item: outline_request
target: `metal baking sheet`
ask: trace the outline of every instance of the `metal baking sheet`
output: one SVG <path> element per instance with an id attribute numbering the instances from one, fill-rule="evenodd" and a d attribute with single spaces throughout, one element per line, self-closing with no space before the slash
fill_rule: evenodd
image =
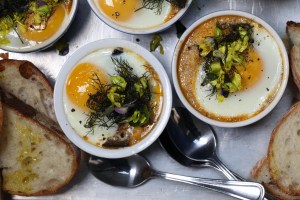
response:
<path id="1" fill-rule="evenodd" d="M 175 200 L 188 199 L 204 199 L 208 200 L 217 199 L 228 200 L 233 198 L 210 191 L 198 187 L 170 181 L 158 179 L 154 179 L 137 188 L 131 189 L 114 187 L 106 184 L 99 181 L 90 174 L 87 169 L 85 157 L 83 157 L 80 168 L 71 183 L 56 195 L 43 197 L 26 197 L 14 196 L 13 199 L 75 200 L 89 199 L 92 200 L 101 199 L 118 200 L 122 199 L 139 200 L 141 199 L 146 200 L 169 199 Z M 276 123 L 289 108 L 294 101 L 298 99 L 299 91 L 292 81 L 291 76 L 287 88 L 281 100 L 271 113 L 255 124 L 241 128 L 225 128 L 213 127 L 218 137 L 218 153 L 222 161 L 231 169 L 245 178 L 250 178 L 250 171 L 257 161 L 263 157 L 266 153 L 271 133 Z M 111 28 L 99 20 L 94 14 L 85 0 L 79 0 L 79 8 L 75 18 L 70 28 L 64 37 L 70 43 L 70 53 L 65 56 L 59 56 L 57 51 L 53 48 L 41 52 L 24 54 L 14 53 L 9 53 L 9 57 L 13 59 L 25 59 L 31 61 L 37 66 L 52 80 L 53 84 L 63 64 L 72 53 L 85 44 L 99 39 L 108 38 L 121 38 L 135 42 L 149 49 L 149 45 L 152 35 L 133 35 L 122 33 Z M 188 27 L 195 21 L 201 17 L 212 12 L 227 9 L 246 11 L 260 17 L 269 23 L 279 34 L 286 41 L 285 29 L 287 21 L 291 20 L 300 22 L 300 0 L 198 0 L 199 10 L 193 3 L 181 20 L 184 25 Z M 225 178 L 222 174 L 211 169 L 206 169 L 190 168 L 182 166 L 168 156 L 160 146 L 158 142 L 156 142 L 142 153 L 150 162 L 158 170 L 193 176 L 216 178 Z M 161 61 L 171 79 L 171 62 L 173 51 L 177 41 L 176 31 L 174 26 L 169 29 L 161 33 L 165 54 L 160 56 L 159 52 L 152 53 Z M 174 92 L 174 105 L 180 104 Z M 0 53 L 5 52 L 0 49 Z"/>

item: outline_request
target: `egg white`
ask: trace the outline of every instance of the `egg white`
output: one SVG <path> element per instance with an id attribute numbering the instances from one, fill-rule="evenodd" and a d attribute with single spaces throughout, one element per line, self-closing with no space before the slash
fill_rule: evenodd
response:
<path id="1" fill-rule="evenodd" d="M 65 87 L 63 96 L 64 106 L 65 112 L 68 120 L 71 126 L 78 135 L 85 138 L 88 142 L 92 144 L 101 146 L 105 141 L 105 139 L 115 134 L 117 130 L 117 126 L 112 127 L 108 128 L 100 127 L 94 127 L 92 133 L 90 129 L 84 127 L 84 123 L 85 124 L 88 117 L 88 113 L 87 113 L 81 108 L 75 105 L 68 97 L 66 91 Z M 102 49 L 94 52 L 90 54 L 85 57 L 79 62 L 78 62 L 76 66 L 82 63 L 86 63 L 87 62 L 92 64 L 96 66 L 104 72 L 105 72 L 109 75 L 116 75 L 115 66 L 112 61 L 111 57 L 113 50 L 112 48 L 108 49 Z M 146 62 L 142 57 L 130 51 L 124 50 L 124 52 L 118 56 L 114 56 L 114 58 L 123 57 L 121 58 L 127 60 L 130 65 L 133 69 L 133 73 L 138 76 L 142 76 L 147 71 L 145 66 Z"/>
<path id="2" fill-rule="evenodd" d="M 133 13 L 132 17 L 129 20 L 125 21 L 120 21 L 114 20 L 108 17 L 107 18 L 111 21 L 116 24 L 127 28 L 136 29 L 146 29 L 155 27 L 165 23 L 166 19 L 171 11 L 172 7 L 170 3 L 166 1 L 164 1 L 162 6 L 162 10 L 160 14 L 155 14 L 155 10 L 145 9 L 141 9 L 138 11 Z M 97 0 L 95 0 L 95 4 L 99 7 L 98 8 L 103 15 L 106 16 L 106 15 L 101 9 L 97 2 Z"/>
<path id="3" fill-rule="evenodd" d="M 209 85 L 205 86 L 201 86 L 204 77 L 204 73 L 201 67 L 198 73 L 194 91 L 195 91 L 200 105 L 204 108 L 206 112 L 213 114 L 220 117 L 235 117 L 243 115 L 243 116 L 248 115 L 249 117 L 261 111 L 265 106 L 269 104 L 269 97 L 277 93 L 278 88 L 282 80 L 283 68 L 283 61 L 280 50 L 275 40 L 265 28 L 254 23 L 254 35 L 253 35 L 255 42 L 253 45 L 255 50 L 260 56 L 263 62 L 263 71 L 259 81 L 251 87 L 242 91 L 231 94 L 221 103 L 216 100 L 216 95 L 210 96 L 211 92 L 209 91 L 210 87 Z"/>

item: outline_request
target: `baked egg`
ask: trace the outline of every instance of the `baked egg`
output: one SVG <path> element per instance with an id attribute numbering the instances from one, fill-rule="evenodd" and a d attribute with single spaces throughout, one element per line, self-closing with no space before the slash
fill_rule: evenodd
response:
<path id="1" fill-rule="evenodd" d="M 21 36 L 25 39 L 29 41 L 41 42 L 46 40 L 52 36 L 59 28 L 64 20 L 66 15 L 68 14 L 68 9 L 67 5 L 59 5 L 54 9 L 53 13 L 48 20 L 47 24 L 45 29 L 36 29 L 30 26 L 23 32 L 20 32 Z M 29 23 L 33 20 L 34 16 L 35 15 L 32 15 L 27 18 L 27 22 Z"/>
<path id="2" fill-rule="evenodd" d="M 59 39 L 66 31 L 74 18 L 77 8 L 78 0 L 66 0 L 68 1 L 61 0 L 57 1 L 51 0 L 36 1 L 30 0 L 30 1 L 23 2 L 29 4 L 23 8 L 29 8 L 16 11 L 12 19 L 8 16 L 4 16 L 0 18 L 0 24 L 4 24 L 6 28 L 0 35 L 0 48 L 7 51 L 18 52 L 32 52 L 47 48 Z"/>
<path id="3" fill-rule="evenodd" d="M 191 112 L 201 119 L 211 124 L 229 127 L 246 125 L 257 120 L 270 111 L 280 99 L 286 85 L 288 76 L 288 62 L 284 46 L 275 32 L 265 23 L 255 18 L 249 14 L 241 12 L 235 12 L 231 15 L 222 14 L 223 12 L 217 12 L 205 17 L 194 24 L 183 36 L 177 45 L 175 53 L 176 55 L 173 61 L 173 79 L 175 79 L 175 88 L 181 100 Z M 245 61 L 241 62 L 241 66 L 236 66 L 234 73 L 239 74 L 239 89 L 231 93 L 224 94 L 225 98 L 221 100 L 216 93 L 217 92 L 213 84 L 220 84 L 216 80 L 211 82 L 211 84 L 204 84 L 207 80 L 206 59 L 200 56 L 202 53 L 199 46 L 204 40 L 216 34 L 216 27 L 222 24 L 227 26 L 241 24 L 251 24 L 253 40 Z M 225 57 L 220 56 L 221 62 L 224 62 Z M 223 56 L 229 55 L 228 51 Z"/>
<path id="4" fill-rule="evenodd" d="M 138 0 L 94 0 L 94 2 L 97 6 L 101 13 L 110 21 L 116 25 L 131 29 L 149 29 L 160 25 L 165 23 L 171 19 L 179 12 L 181 8 L 173 4 L 172 4 L 165 0 L 160 3 L 148 3 L 152 1 Z M 146 8 L 144 7 L 152 7 L 152 9 Z M 184 0 L 184 4 L 188 4 L 185 2 Z M 148 5 L 150 4 L 155 4 L 153 5 Z M 156 4 L 161 4 L 157 6 Z M 183 9 L 184 6 L 181 5 Z"/>
<path id="5" fill-rule="evenodd" d="M 160 81 L 155 71 L 147 61 L 139 55 L 129 50 L 121 48 L 105 48 L 92 52 L 79 61 L 69 75 L 67 79 L 63 97 L 65 113 L 71 126 L 78 135 L 86 141 L 98 147 L 115 148 L 134 145 L 146 137 L 153 128 L 159 118 L 162 107 L 163 100 L 163 95 Z M 119 86 L 114 88 L 116 78 L 122 79 L 120 74 L 120 65 L 116 65 L 115 61 L 122 61 L 128 65 L 134 77 L 147 77 L 150 95 L 149 108 L 150 113 L 148 123 L 132 124 L 131 118 L 125 118 L 117 123 L 112 122 L 112 115 L 116 120 L 130 112 L 129 116 L 134 116 L 136 112 L 132 110 L 137 102 L 141 102 L 137 106 L 142 108 L 143 104 L 141 99 L 135 99 L 125 104 L 126 98 L 124 93 L 121 94 L 115 93 L 115 90 L 126 91 L 131 83 L 127 81 L 127 85 L 121 90 Z M 88 103 L 95 98 L 104 98 L 108 99 L 102 103 L 108 105 L 103 109 L 106 114 L 99 111 L 102 104 L 99 106 Z M 110 93 L 115 94 L 113 101 L 107 101 L 111 99 Z M 125 99 L 119 101 L 115 99 L 121 96 Z M 101 118 L 94 119 L 95 114 Z M 93 126 L 89 125 L 92 120 Z M 128 93 L 135 93 L 135 91 L 131 91 Z"/>

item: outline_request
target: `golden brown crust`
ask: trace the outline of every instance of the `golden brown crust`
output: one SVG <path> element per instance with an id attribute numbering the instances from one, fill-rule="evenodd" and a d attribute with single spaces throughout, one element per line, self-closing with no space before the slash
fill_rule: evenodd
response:
<path id="1" fill-rule="evenodd" d="M 300 108 L 300 103 L 299 101 L 293 105 L 290 109 L 282 118 L 277 124 L 272 133 L 269 144 L 268 151 L 268 161 L 269 169 L 271 176 L 272 180 L 280 190 L 281 190 L 285 193 L 294 196 L 299 196 L 300 194 L 299 186 L 295 185 L 295 187 L 291 187 L 287 188 L 283 186 L 277 178 L 276 173 L 277 171 L 278 170 L 273 168 L 271 160 L 274 159 L 274 154 L 273 156 L 274 148 L 273 150 L 274 144 L 273 146 L 276 136 L 277 138 L 277 134 L 281 134 L 279 130 L 283 124 L 287 122 L 289 117 Z"/>
<path id="2" fill-rule="evenodd" d="M 265 157 L 264 158 L 257 162 L 257 163 L 252 170 L 251 173 L 252 178 L 256 181 L 257 181 L 261 182 L 265 189 L 268 194 L 276 197 L 282 200 L 300 200 L 300 196 L 293 196 L 286 194 L 277 187 L 278 186 L 274 184 L 271 179 L 269 170 L 268 159 L 269 158 Z"/>
<path id="3" fill-rule="evenodd" d="M 19 68 L 20 73 L 23 77 L 27 79 L 31 77 L 34 74 L 44 80 L 43 84 L 45 84 L 45 88 L 46 86 L 48 90 L 53 92 L 53 88 L 52 86 L 45 75 L 32 63 L 28 61 L 24 60 L 4 59 L 6 60 L 0 60 L 0 66 L 3 65 L 5 70 L 5 67 L 14 67 Z M 0 67 L 1 70 L 0 71 L 3 71 L 3 67 Z"/>
<path id="4" fill-rule="evenodd" d="M 5 59 L 9 59 L 9 53 L 0 53 L 0 58 Z"/>
<path id="5" fill-rule="evenodd" d="M 265 157 L 263 158 L 257 162 L 251 171 L 251 177 L 255 180 L 257 180 L 259 177 L 259 173 L 260 175 L 263 166 L 267 161 L 267 157 Z"/>
<path id="6" fill-rule="evenodd" d="M 74 176 L 79 166 L 80 157 L 79 157 L 78 153 L 77 148 L 74 148 L 74 146 L 70 145 L 70 143 L 63 138 L 62 139 L 62 134 L 61 132 L 60 134 L 58 130 L 51 129 L 50 127 L 45 126 L 39 122 L 30 117 L 23 113 L 22 113 L 18 110 L 10 105 L 7 105 L 6 103 L 2 103 L 6 106 L 7 106 L 12 109 L 19 115 L 20 115 L 33 123 L 37 123 L 38 124 L 44 128 L 54 137 L 61 143 L 63 143 L 66 145 L 67 149 L 69 155 L 72 155 L 73 159 L 72 167 L 70 176 L 65 180 L 65 182 L 60 185 L 56 185 L 58 186 L 54 188 L 49 188 L 46 190 L 42 190 L 38 192 L 28 194 L 19 192 L 20 191 L 9 191 L 5 189 L 5 187 L 4 186 L 3 190 L 13 195 L 32 196 L 40 196 L 53 194 L 57 192 L 70 182 L 71 180 Z"/>
<path id="7" fill-rule="evenodd" d="M 288 36 L 290 40 L 293 45 L 296 45 L 300 43 L 300 23 L 299 23 L 292 21 L 288 21 L 286 24 L 286 31 Z"/>
<path id="8" fill-rule="evenodd" d="M 300 44 L 296 45 L 294 45 L 291 50 L 290 55 L 291 70 L 292 70 L 293 79 L 299 90 L 300 88 Z"/>
<path id="9" fill-rule="evenodd" d="M 295 27 L 300 28 L 300 23 L 299 23 L 292 21 L 287 21 L 287 27 Z"/>

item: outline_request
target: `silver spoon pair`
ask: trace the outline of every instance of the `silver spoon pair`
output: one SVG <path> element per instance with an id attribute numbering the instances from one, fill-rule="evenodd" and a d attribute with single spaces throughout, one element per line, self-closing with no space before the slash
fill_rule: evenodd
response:
<path id="1" fill-rule="evenodd" d="M 234 180 L 247 181 L 245 179 L 235 173 L 230 171 L 221 161 L 216 154 L 217 150 L 217 141 L 214 133 L 210 126 L 204 123 L 197 119 L 188 112 L 185 108 L 179 107 L 174 107 L 172 111 L 170 119 L 166 128 L 160 137 L 160 143 L 162 147 L 166 150 L 168 154 L 181 164 L 186 166 L 203 167 L 212 167 L 220 171 L 230 180 Z M 264 200 L 279 200 L 278 198 L 266 192 Z"/>
<path id="2" fill-rule="evenodd" d="M 193 177 L 189 177 L 159 172 L 151 168 L 150 164 L 143 158 L 137 155 L 123 159 L 114 160 L 91 157 L 89 161 L 89 167 L 92 173 L 99 179 L 109 184 L 118 186 L 133 187 L 137 186 L 143 183 L 153 177 L 160 177 L 171 180 L 179 181 L 200 186 L 220 192 L 240 199 L 263 199 L 264 195 L 264 189 L 260 184 L 249 182 L 231 181 L 219 180 L 205 179 Z M 204 145 L 203 147 L 197 146 L 196 148 L 200 147 L 201 151 L 204 151 L 204 154 L 216 156 L 214 152 L 212 155 L 211 151 L 215 152 L 216 143 L 214 135 L 208 137 L 202 142 Z M 192 156 L 198 153 L 193 149 L 189 149 L 190 143 L 182 141 L 184 153 L 191 153 Z M 218 162 L 208 161 L 203 162 L 203 165 L 214 167 L 218 169 L 220 168 L 216 165 L 222 162 L 215 158 Z M 179 115 L 175 118 L 179 123 L 181 114 L 184 118 L 187 113 L 176 113 L 174 108 L 172 114 L 170 121 L 174 120 L 174 116 Z M 178 128 L 184 131 L 187 130 L 177 126 L 180 124 L 172 124 L 168 123 L 168 128 L 175 128 L 178 132 Z M 234 176 L 225 166 L 221 164 L 225 171 L 228 177 Z M 191 128 L 188 132 L 192 132 L 196 130 L 192 123 L 187 125 Z M 174 140 L 178 142 L 183 138 L 178 138 Z M 190 135 L 192 139 L 195 136 Z M 186 123 L 192 122 L 190 121 Z"/>
<path id="3" fill-rule="evenodd" d="M 144 183 L 152 178 L 158 177 L 170 180 L 181 182 L 198 186 L 213 190 L 236 198 L 246 200 L 246 199 L 253 200 L 262 200 L 264 196 L 264 188 L 259 184 L 251 182 L 232 181 L 212 179 L 207 179 L 195 177 L 191 177 L 179 175 L 158 171 L 153 169 L 147 160 L 141 156 L 137 154 L 127 158 L 115 159 L 110 159 L 100 158 L 92 156 L 89 159 L 89 168 L 93 175 L 102 181 L 109 184 L 114 186 L 129 187 L 136 187 Z"/>

